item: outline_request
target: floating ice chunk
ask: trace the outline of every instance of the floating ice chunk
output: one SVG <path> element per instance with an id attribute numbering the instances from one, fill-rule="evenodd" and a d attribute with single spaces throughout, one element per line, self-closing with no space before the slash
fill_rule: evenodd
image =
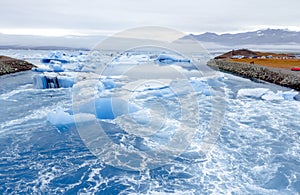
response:
<path id="1" fill-rule="evenodd" d="M 112 89 L 116 87 L 115 83 L 113 79 L 108 79 L 110 78 L 101 80 L 102 83 L 105 89 Z"/>
<path id="2" fill-rule="evenodd" d="M 131 82 L 124 86 L 123 85 L 123 89 L 125 89 L 131 91 L 140 92 L 148 90 L 157 90 L 167 88 L 171 85 L 169 84 L 173 81 L 170 79 L 159 79 L 153 80 L 142 79 L 135 81 Z"/>
<path id="3" fill-rule="evenodd" d="M 59 51 L 58 51 L 52 51 L 49 56 L 49 58 L 55 58 L 59 59 L 64 58 L 62 57 L 67 55 L 63 52 Z"/>
<path id="4" fill-rule="evenodd" d="M 69 88 L 73 86 L 75 82 L 75 77 L 74 77 L 71 75 L 60 75 L 57 77 L 58 81 L 58 85 L 59 83 L 58 87 L 61 88 Z"/>
<path id="5" fill-rule="evenodd" d="M 116 58 L 113 59 L 111 64 L 139 64 L 148 62 L 150 59 L 148 55 L 140 54 L 129 54 L 128 53 L 121 55 L 116 57 Z"/>
<path id="6" fill-rule="evenodd" d="M 190 63 L 190 60 L 188 59 L 180 58 L 180 56 L 176 56 L 168 54 L 161 54 L 157 57 L 156 61 L 162 64 L 172 64 L 178 62 Z"/>
<path id="7" fill-rule="evenodd" d="M 44 63 L 50 63 L 54 61 L 56 61 L 62 63 L 69 63 L 70 61 L 66 59 L 67 57 L 68 56 L 64 53 L 60 51 L 55 51 L 51 52 L 48 58 L 45 58 L 41 59 L 41 62 Z"/>
<path id="8" fill-rule="evenodd" d="M 52 88 L 67 88 L 72 87 L 75 82 L 75 75 L 70 73 L 59 73 L 61 74 L 55 73 L 44 73 L 42 74 L 38 74 L 33 76 L 34 84 L 35 88 L 41 89 Z"/>
<path id="9" fill-rule="evenodd" d="M 237 98 L 238 97 L 249 97 L 266 100 L 270 101 L 275 100 L 294 100 L 294 97 L 299 93 L 297 92 L 292 90 L 283 92 L 281 91 L 277 91 L 275 94 L 274 92 L 269 90 L 270 89 L 262 88 L 257 88 L 253 89 L 240 89 L 238 92 Z"/>
<path id="10" fill-rule="evenodd" d="M 265 88 L 255 88 L 253 89 L 240 89 L 237 94 L 237 96 L 238 98 L 249 97 L 260 99 L 261 97 L 269 91 L 269 89 Z"/>
<path id="11" fill-rule="evenodd" d="M 295 95 L 296 97 L 299 93 L 293 90 L 289 91 L 282 92 L 284 93 L 282 95 L 285 100 L 294 100 L 295 99 Z"/>
<path id="12" fill-rule="evenodd" d="M 111 97 L 102 97 L 100 98 L 90 99 L 87 101 L 79 103 L 81 104 L 76 105 L 76 112 L 79 113 L 86 113 L 96 115 L 97 118 L 102 119 L 113 119 L 121 115 L 133 113 L 141 109 L 136 105 L 132 103 L 130 103 L 124 99 L 117 97 L 119 98 Z"/>
<path id="13" fill-rule="evenodd" d="M 194 78 L 191 78 L 191 80 L 189 82 L 191 86 L 192 86 L 195 91 L 195 92 L 199 92 L 206 96 L 211 96 L 211 93 L 210 88 L 206 80 Z"/>
<path id="14" fill-rule="evenodd" d="M 47 121 L 48 121 L 54 125 L 63 125 L 70 124 L 74 123 L 74 117 L 72 115 L 68 113 L 63 111 L 64 110 L 58 110 L 58 111 L 51 113 L 49 113 L 47 117 Z"/>
<path id="15" fill-rule="evenodd" d="M 44 58 L 40 60 L 42 61 L 40 62 L 45 63 L 50 63 L 54 61 L 56 61 L 62 63 L 70 63 L 70 61 L 63 59 L 58 59 L 48 58 Z"/>
<path id="16" fill-rule="evenodd" d="M 121 98 L 113 98 L 105 97 L 107 98 L 102 98 L 96 99 L 94 103 L 95 107 L 96 113 L 97 118 L 102 119 L 113 119 L 124 114 L 127 114 L 135 112 L 139 110 L 138 106 L 135 105 Z"/>
<path id="17" fill-rule="evenodd" d="M 80 63 L 76 63 L 76 69 L 75 67 L 74 71 L 81 71 L 82 70 L 84 66 Z"/>
<path id="18" fill-rule="evenodd" d="M 38 64 L 36 68 L 35 66 L 32 70 L 38 72 L 52 72 L 53 70 L 48 66 L 50 65 L 46 65 L 40 64 L 39 65 Z"/>
<path id="19" fill-rule="evenodd" d="M 41 61 L 42 65 L 36 65 L 39 67 L 34 69 L 36 71 L 43 72 L 47 71 L 48 72 L 54 72 L 73 71 L 81 71 L 83 67 L 81 63 L 87 60 L 87 56 L 82 54 L 82 53 L 78 55 L 68 55 L 65 53 L 58 51 L 52 51 L 49 56 L 45 58 L 42 58 Z"/>
<path id="20" fill-rule="evenodd" d="M 55 61 L 50 61 L 50 63 L 46 64 L 38 64 L 37 67 L 36 67 L 31 70 L 38 72 L 60 72 L 69 71 L 67 72 L 73 71 L 78 72 L 82 70 L 83 69 L 83 65 L 79 63 L 75 63 L 63 64 L 61 62 Z"/>
<path id="21" fill-rule="evenodd" d="M 272 101 L 273 100 L 284 100 L 283 95 L 281 91 L 279 91 L 276 93 L 275 93 L 271 91 L 267 91 L 261 98 L 264 100 Z"/>
<path id="22" fill-rule="evenodd" d="M 47 117 L 47 121 L 48 121 L 52 124 L 57 126 L 60 125 L 65 125 L 74 124 L 75 122 L 78 123 L 91 121 L 95 119 L 95 116 L 91 114 L 83 113 L 79 113 L 75 115 L 73 115 L 67 112 L 60 109 L 60 110 L 48 114 Z"/>
<path id="23" fill-rule="evenodd" d="M 63 72 L 64 70 L 62 66 L 61 62 L 57 61 L 50 61 L 50 63 L 49 68 L 53 70 L 55 72 Z"/>

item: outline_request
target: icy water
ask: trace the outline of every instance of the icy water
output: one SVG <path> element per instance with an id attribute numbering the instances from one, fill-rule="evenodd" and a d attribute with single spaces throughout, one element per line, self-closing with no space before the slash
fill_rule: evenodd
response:
<path id="1" fill-rule="evenodd" d="M 224 117 L 224 123 L 212 149 L 204 155 L 197 155 L 187 152 L 172 161 L 161 166 L 137 171 L 131 171 L 114 166 L 110 163 L 106 163 L 91 152 L 82 139 L 74 124 L 62 125 L 55 125 L 49 121 L 49 116 L 57 110 L 72 110 L 72 88 L 48 89 L 36 89 L 33 84 L 33 75 L 38 73 L 28 71 L 0 77 L 0 194 L 114 194 L 296 194 L 300 193 L 300 102 L 295 98 L 288 97 L 291 90 L 270 84 L 255 82 L 227 74 L 221 74 L 225 89 L 226 111 Z M 33 60 L 47 54 L 46 51 L 15 52 L 14 55 L 24 55 Z M 201 93 L 201 103 L 205 109 L 200 111 L 206 113 L 209 108 L 209 95 Z M 195 148 L 202 143 L 196 138 L 190 144 Z M 117 131 L 112 123 L 107 123 L 107 129 Z M 165 100 L 166 105 L 171 102 L 171 98 Z M 5 52 L 13 56 L 10 50 Z M 171 109 L 170 115 L 174 114 Z"/>

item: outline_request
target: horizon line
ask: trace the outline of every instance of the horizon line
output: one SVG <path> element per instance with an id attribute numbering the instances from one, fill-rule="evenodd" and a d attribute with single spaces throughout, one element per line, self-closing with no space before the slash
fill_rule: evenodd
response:
<path id="1" fill-rule="evenodd" d="M 110 36 L 123 31 L 124 30 L 111 30 L 89 29 L 74 29 L 52 28 L 0 28 L 0 34 L 4 35 L 27 36 L 53 37 L 61 37 L 76 36 L 80 37 L 97 36 Z M 194 35 L 198 35 L 206 33 L 214 33 L 218 35 L 227 34 L 235 34 L 249 32 L 253 32 L 261 30 L 269 30 L 267 29 L 276 30 L 280 30 L 293 31 L 300 32 L 300 27 L 292 26 L 259 26 L 255 28 L 254 28 L 227 31 L 209 31 L 211 30 L 203 31 L 188 31 L 182 32 L 188 35 L 192 34 Z"/>

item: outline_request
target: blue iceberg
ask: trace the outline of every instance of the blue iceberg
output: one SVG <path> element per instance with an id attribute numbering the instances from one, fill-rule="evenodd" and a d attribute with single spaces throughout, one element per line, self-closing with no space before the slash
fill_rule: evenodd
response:
<path id="1" fill-rule="evenodd" d="M 44 63 L 50 63 L 54 61 L 56 61 L 62 63 L 70 63 L 70 61 L 66 59 L 66 56 L 68 56 L 64 53 L 59 51 L 55 51 L 51 53 L 48 58 L 45 58 L 41 59 L 41 62 Z"/>
<path id="2" fill-rule="evenodd" d="M 188 59 L 180 58 L 180 56 L 176 56 L 164 54 L 160 54 L 157 58 L 156 61 L 159 63 L 164 64 L 168 64 L 179 63 L 177 62 L 182 63 L 188 63 L 192 62 Z"/>
<path id="3" fill-rule="evenodd" d="M 71 73 L 67 74 L 49 73 L 45 73 L 41 74 L 38 74 L 33 77 L 34 83 L 35 88 L 41 89 L 54 88 L 69 88 L 73 86 L 75 82 L 75 78 Z"/>
<path id="4" fill-rule="evenodd" d="M 49 56 L 40 60 L 42 64 L 37 64 L 37 68 L 32 69 L 38 72 L 58 72 L 73 71 L 77 72 L 82 71 L 83 67 L 82 63 L 86 61 L 87 56 L 80 52 L 79 55 L 74 55 L 76 54 L 69 55 L 63 52 L 59 51 L 52 51 Z"/>

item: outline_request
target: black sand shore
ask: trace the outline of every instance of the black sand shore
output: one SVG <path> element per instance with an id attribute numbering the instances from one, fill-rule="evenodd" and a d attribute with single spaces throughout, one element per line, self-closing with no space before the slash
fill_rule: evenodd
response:
<path id="1" fill-rule="evenodd" d="M 296 72 L 285 69 L 273 68 L 252 64 L 243 63 L 237 62 L 232 62 L 225 60 L 216 59 L 212 59 L 206 64 L 209 66 L 214 69 L 215 69 L 235 74 L 248 78 L 258 79 L 286 87 L 287 87 L 300 91 L 300 72 Z"/>

